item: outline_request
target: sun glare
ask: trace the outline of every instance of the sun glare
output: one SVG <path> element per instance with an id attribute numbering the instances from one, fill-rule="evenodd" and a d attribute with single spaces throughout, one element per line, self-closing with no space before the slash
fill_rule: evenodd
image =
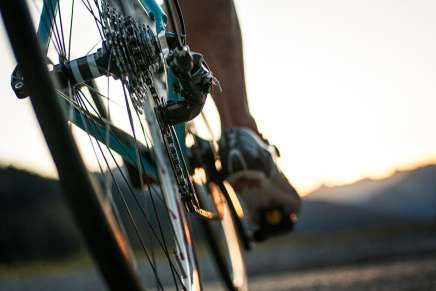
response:
<path id="1" fill-rule="evenodd" d="M 436 8 L 435 1 L 409 1 L 393 6 L 390 1 L 292 1 L 278 0 L 267 2 L 259 0 L 238 0 L 237 6 L 243 33 L 247 83 L 251 109 L 265 135 L 278 145 L 283 154 L 282 165 L 290 180 L 305 194 L 322 184 L 341 184 L 365 177 L 385 177 L 396 169 L 436 161 L 436 136 L 434 132 L 436 121 L 434 110 L 436 106 L 436 56 L 434 52 L 436 45 L 436 23 L 433 13 Z"/>
<path id="2" fill-rule="evenodd" d="M 381 178 L 398 169 L 436 162 L 435 110 L 436 106 L 436 37 L 435 1 L 403 1 L 392 6 L 392 1 L 325 1 L 319 0 L 299 1 L 277 0 L 236 0 L 243 34 L 247 85 L 251 110 L 265 136 L 279 147 L 282 154 L 281 165 L 293 184 L 305 195 L 322 184 L 332 185 L 346 183 L 365 177 Z M 3 26 L 0 29 L 2 65 L 0 70 L 1 94 L 0 134 L 3 141 L 0 145 L 0 162 L 41 171 L 46 175 L 55 175 L 54 167 L 28 102 L 16 99 L 9 86 L 10 75 L 15 65 Z"/>

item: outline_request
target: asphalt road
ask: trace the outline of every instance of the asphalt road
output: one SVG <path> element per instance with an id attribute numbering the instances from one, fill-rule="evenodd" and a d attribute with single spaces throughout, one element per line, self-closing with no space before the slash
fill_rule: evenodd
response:
<path id="1" fill-rule="evenodd" d="M 303 271 L 285 272 L 266 275 L 259 275 L 250 278 L 250 290 L 256 291 L 273 290 L 291 290 L 295 291 L 312 290 L 322 291 L 339 290 L 351 290 L 356 291 L 365 290 L 436 290 L 436 255 L 417 258 L 398 258 L 393 261 L 380 261 L 369 263 L 363 265 L 333 266 L 320 269 L 311 269 Z M 83 291 L 87 290 L 102 291 L 106 289 L 94 271 L 79 271 L 67 274 L 54 274 L 49 276 L 29 278 L 3 278 L 0 282 L 0 290 L 17 291 L 24 290 L 28 291 L 43 290 Z M 223 290 L 218 283 L 210 283 L 205 286 L 207 290 Z"/>
<path id="2" fill-rule="evenodd" d="M 296 291 L 311 290 L 324 291 L 343 290 L 364 291 L 393 290 L 436 290 L 436 256 L 431 257 L 407 259 L 388 262 L 384 261 L 362 265 L 356 265 L 344 267 L 335 267 L 281 274 L 265 276 L 258 276 L 250 281 L 250 290 L 291 290 Z"/>

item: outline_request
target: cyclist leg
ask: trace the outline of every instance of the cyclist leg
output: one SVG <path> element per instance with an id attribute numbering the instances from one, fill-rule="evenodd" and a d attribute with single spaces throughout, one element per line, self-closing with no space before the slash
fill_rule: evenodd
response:
<path id="1" fill-rule="evenodd" d="M 219 79 L 223 89 L 222 93 L 215 92 L 214 99 L 220 113 L 223 128 L 247 127 L 257 132 L 257 125 L 249 110 L 245 86 L 242 43 L 240 28 L 233 1 L 225 0 L 205 0 L 201 1 L 193 0 L 185 0 L 183 3 L 183 9 L 189 37 L 188 43 L 194 51 L 198 51 L 205 54 L 208 63 L 212 69 L 215 76 Z"/>
<path id="2" fill-rule="evenodd" d="M 193 50 L 203 52 L 216 77 L 220 80 L 223 90 L 221 94 L 213 94 L 220 114 L 223 130 L 223 134 L 220 141 L 220 153 L 222 161 L 224 174 L 241 196 L 244 203 L 248 209 L 254 228 L 254 232 L 259 240 L 292 230 L 301 202 L 299 195 L 275 163 L 279 154 L 277 148 L 269 144 L 259 133 L 255 120 L 249 110 L 245 85 L 242 42 L 241 32 L 233 0 L 185 0 L 183 4 L 184 14 L 186 18 L 189 42 Z"/>

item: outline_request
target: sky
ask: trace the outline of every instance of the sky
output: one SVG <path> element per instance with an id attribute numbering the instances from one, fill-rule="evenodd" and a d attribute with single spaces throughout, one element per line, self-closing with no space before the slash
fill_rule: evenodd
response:
<path id="1" fill-rule="evenodd" d="M 280 165 L 292 183 L 305 195 L 322 184 L 333 185 L 348 183 L 366 177 L 378 178 L 388 175 L 395 170 L 436 161 L 436 32 L 436 2 L 431 0 L 373 0 L 365 1 L 333 0 L 329 1 L 317 0 L 296 1 L 290 0 L 235 0 L 243 34 L 246 79 L 250 108 L 265 136 L 279 147 L 282 155 Z M 2 62 L 0 68 L 0 160 L 2 164 L 11 164 L 36 170 L 46 175 L 55 175 L 54 167 L 28 101 L 15 99 L 10 87 L 10 73 L 15 65 L 2 25 L 0 29 L 0 54 Z"/>

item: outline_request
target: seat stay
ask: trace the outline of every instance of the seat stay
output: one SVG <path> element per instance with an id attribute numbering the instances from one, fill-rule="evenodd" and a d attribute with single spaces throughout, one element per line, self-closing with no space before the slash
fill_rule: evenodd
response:
<path id="1" fill-rule="evenodd" d="M 44 1 L 41 13 L 38 27 L 37 34 L 41 49 L 44 55 L 48 54 L 47 53 L 52 33 L 52 29 L 55 18 L 58 11 L 58 0 L 51 0 L 50 5 L 45 1 Z"/>
<path id="2" fill-rule="evenodd" d="M 167 22 L 167 17 L 166 15 L 158 3 L 154 0 L 140 0 L 139 2 L 141 3 L 143 7 L 147 14 L 151 17 L 154 22 L 156 26 L 156 33 L 159 34 L 165 31 L 166 26 Z"/>

